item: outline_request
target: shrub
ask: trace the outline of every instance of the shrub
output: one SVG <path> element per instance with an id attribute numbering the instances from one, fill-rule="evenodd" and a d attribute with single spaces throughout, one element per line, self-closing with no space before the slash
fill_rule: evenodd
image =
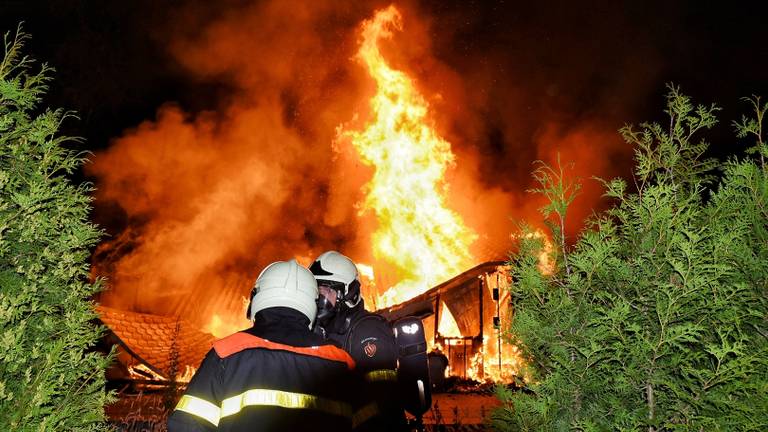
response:
<path id="1" fill-rule="evenodd" d="M 635 148 L 634 191 L 628 192 L 624 180 L 605 181 L 606 195 L 616 201 L 610 210 L 593 218 L 573 246 L 568 247 L 563 239 L 553 255 L 558 267 L 552 275 L 543 275 L 536 269 L 540 242 L 525 235 L 511 261 L 515 318 L 509 333 L 530 359 L 530 393 L 498 392 L 506 406 L 494 413 L 493 423 L 499 430 L 649 430 L 686 430 L 705 431 L 768 430 L 768 183 L 761 123 L 767 107 L 750 98 L 758 116 L 736 123 L 737 135 L 758 137 L 753 150 L 761 159 L 733 159 L 721 165 L 705 157 L 707 143 L 694 137 L 716 123 L 714 106 L 697 106 L 671 86 L 667 101 L 668 126 L 652 123 L 620 130 L 625 140 Z M 569 199 L 561 172 L 547 167 L 536 176 L 551 201 L 544 214 L 559 228 Z"/>
<path id="2" fill-rule="evenodd" d="M 70 138 L 56 135 L 61 123 L 72 115 L 61 110 L 40 109 L 39 105 L 45 92 L 51 69 L 43 64 L 38 73 L 30 73 L 33 61 L 20 53 L 27 36 L 19 30 L 12 39 L 6 34 L 4 40 L 4 56 L 0 65 L 0 430 L 106 430 L 103 405 L 111 398 L 105 391 L 105 370 L 110 358 L 91 350 L 103 331 L 94 323 L 95 315 L 89 298 L 101 287 L 88 281 L 89 250 L 101 233 L 87 218 L 90 207 L 89 186 L 74 186 L 68 178 L 83 162 L 83 156 L 65 147 Z"/>

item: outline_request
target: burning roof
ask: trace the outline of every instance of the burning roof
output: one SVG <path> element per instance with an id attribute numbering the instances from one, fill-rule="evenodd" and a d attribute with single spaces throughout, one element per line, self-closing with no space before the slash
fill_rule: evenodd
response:
<path id="1" fill-rule="evenodd" d="M 124 311 L 102 306 L 95 306 L 101 320 L 118 339 L 118 343 L 123 352 L 118 352 L 118 360 L 130 369 L 141 367 L 149 378 L 168 380 L 172 374 L 178 376 L 189 375 L 190 368 L 197 368 L 207 352 L 210 350 L 215 339 L 213 335 L 203 332 L 185 320 L 175 317 L 170 317 Z"/>
<path id="2" fill-rule="evenodd" d="M 411 315 L 423 318 L 433 314 L 437 312 L 434 306 L 435 300 L 456 290 L 461 291 L 467 289 L 472 282 L 480 277 L 484 274 L 495 272 L 499 266 L 503 266 L 506 263 L 502 261 L 490 261 L 474 267 L 452 278 L 417 296 L 395 305 L 378 310 L 377 312 L 392 322 L 402 317 Z"/>

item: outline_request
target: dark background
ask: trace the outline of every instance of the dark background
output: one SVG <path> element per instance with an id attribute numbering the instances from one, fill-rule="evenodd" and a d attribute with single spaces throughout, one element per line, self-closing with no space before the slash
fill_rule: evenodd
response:
<path id="1" fill-rule="evenodd" d="M 585 114 L 623 115 L 621 122 L 637 122 L 660 116 L 666 83 L 675 82 L 696 101 L 715 102 L 724 107 L 723 125 L 740 116 L 747 108 L 737 99 L 754 94 L 768 95 L 768 83 L 765 78 L 768 62 L 768 32 L 758 2 L 642 1 L 608 2 L 528 2 L 459 0 L 455 1 L 417 2 L 422 11 L 435 17 L 436 38 L 442 37 L 445 43 L 436 44 L 435 56 L 460 73 L 471 62 L 484 61 L 503 78 L 505 73 L 518 72 L 533 78 L 527 84 L 527 99 L 516 102 L 535 110 L 544 105 L 555 105 L 562 115 L 576 118 Z M 0 28 L 11 32 L 20 21 L 32 37 L 26 52 L 57 69 L 46 104 L 78 111 L 82 120 L 77 124 L 68 124 L 66 132 L 86 137 L 88 149 L 104 148 L 112 137 L 150 117 L 161 103 L 174 100 L 189 112 L 212 108 L 227 90 L 226 84 L 189 79 L 166 52 L 163 33 L 172 30 L 172 15 L 197 1 L 103 1 L 69 0 L 46 1 L 4 0 L 0 2 Z M 625 94 L 619 86 L 632 66 L 652 70 L 652 77 L 644 79 L 641 92 L 630 93 L 632 97 L 611 99 L 611 94 Z M 223 1 L 210 11 L 212 20 L 218 11 L 240 6 L 248 1 Z M 718 140 L 718 156 L 732 152 L 722 141 Z M 731 136 L 730 127 L 719 127 L 715 135 Z M 504 139 L 525 139 L 526 132 L 518 136 Z"/>

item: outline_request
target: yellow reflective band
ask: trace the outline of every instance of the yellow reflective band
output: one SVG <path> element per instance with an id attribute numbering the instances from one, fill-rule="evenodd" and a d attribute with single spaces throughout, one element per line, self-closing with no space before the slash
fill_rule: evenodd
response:
<path id="1" fill-rule="evenodd" d="M 209 422 L 215 426 L 218 426 L 220 415 L 220 409 L 214 404 L 203 399 L 188 395 L 183 395 L 176 406 L 175 410 L 182 411 L 203 419 Z"/>
<path id="2" fill-rule="evenodd" d="M 275 390 L 261 389 L 251 389 L 239 395 L 228 398 L 223 401 L 221 407 L 221 418 L 232 415 L 241 411 L 244 407 L 251 406 L 272 406 L 295 409 L 310 409 L 324 412 L 335 415 L 351 418 L 352 414 L 351 405 L 334 400 L 322 398 L 312 395 Z"/>
<path id="3" fill-rule="evenodd" d="M 378 406 L 374 401 L 355 412 L 353 418 L 353 429 L 361 425 L 371 418 L 379 414 L 380 412 Z"/>
<path id="4" fill-rule="evenodd" d="M 365 376 L 366 381 L 397 381 L 397 373 L 395 370 L 387 369 L 383 369 L 381 370 L 376 370 L 366 373 Z"/>

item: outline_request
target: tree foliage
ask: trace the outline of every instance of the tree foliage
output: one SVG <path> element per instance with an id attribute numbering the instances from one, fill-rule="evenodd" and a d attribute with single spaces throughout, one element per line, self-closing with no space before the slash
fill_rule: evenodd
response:
<path id="1" fill-rule="evenodd" d="M 635 148 L 634 192 L 620 179 L 603 182 L 615 204 L 610 210 L 593 218 L 572 247 L 555 248 L 556 272 L 545 276 L 536 269 L 542 242 L 522 234 L 520 250 L 511 256 L 515 317 L 509 336 L 529 358 L 529 393 L 499 390 L 504 407 L 494 412 L 493 425 L 500 430 L 540 431 L 677 430 L 710 431 L 768 430 L 768 172 L 764 164 L 763 112 L 757 98 L 751 99 L 756 116 L 735 123 L 738 137 L 756 137 L 752 151 L 758 159 L 733 159 L 721 165 L 705 157 L 707 145 L 697 134 L 715 125 L 716 106 L 696 106 L 675 87 L 670 87 L 666 103 L 669 125 L 650 123 L 621 129 L 624 139 Z M 550 170 L 543 177 L 539 169 L 536 178 L 554 202 L 552 208 L 566 208 L 568 199 L 553 192 L 552 186 L 563 182 L 562 171 Z"/>
<path id="2" fill-rule="evenodd" d="M 56 135 L 60 124 L 71 115 L 60 110 L 39 109 L 51 69 L 44 64 L 37 73 L 30 73 L 34 62 L 20 52 L 27 37 L 19 28 L 14 37 L 6 34 L 4 40 L 4 54 L 0 68 L 0 431 L 19 430 L 106 430 L 103 405 L 111 398 L 105 391 L 104 374 L 109 358 L 92 350 L 102 331 L 93 321 L 96 317 L 89 299 L 100 287 L 88 281 L 89 249 L 97 240 L 101 232 L 87 220 L 90 207 L 89 187 L 73 185 L 68 178 L 83 162 L 83 156 L 64 147 L 69 138 Z"/>

